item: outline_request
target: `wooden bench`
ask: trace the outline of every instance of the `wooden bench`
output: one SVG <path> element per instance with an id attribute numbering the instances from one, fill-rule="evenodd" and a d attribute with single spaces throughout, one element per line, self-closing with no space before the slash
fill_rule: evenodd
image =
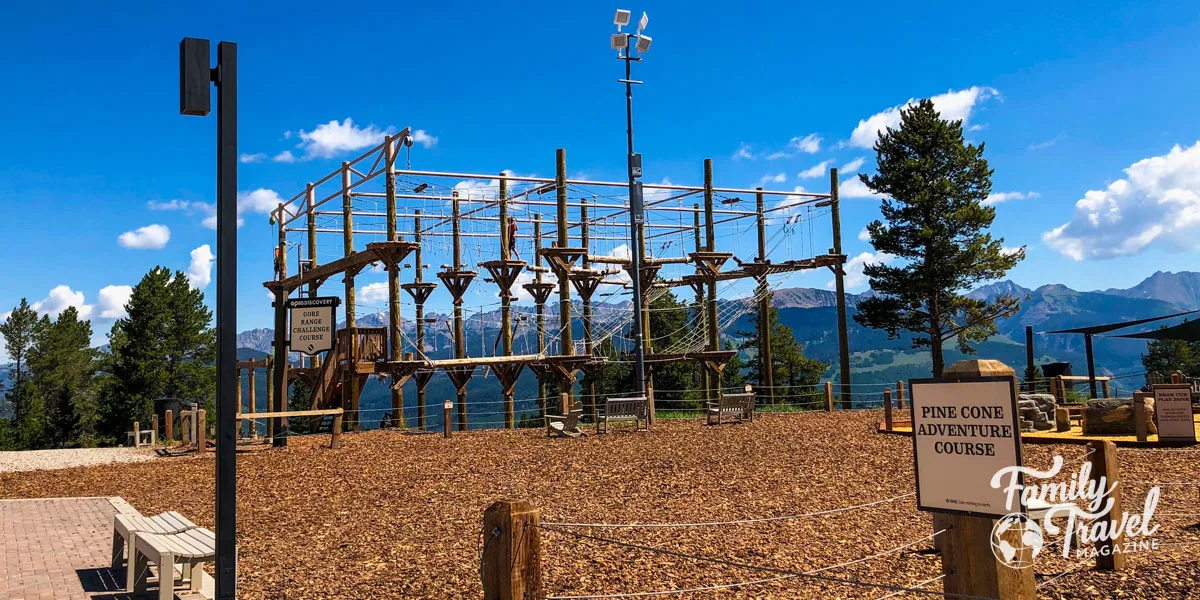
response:
<path id="1" fill-rule="evenodd" d="M 644 397 L 632 397 L 628 398 L 609 398 L 605 400 L 603 413 L 597 421 L 596 426 L 597 433 L 608 433 L 609 421 L 633 421 L 635 425 L 635 431 L 637 431 L 641 422 L 645 422 L 648 430 L 648 400 Z"/>
<path id="2" fill-rule="evenodd" d="M 755 394 L 750 393 L 742 394 L 727 394 L 714 401 L 709 401 L 707 407 L 707 424 L 715 424 L 719 425 L 730 420 L 739 421 L 752 421 L 755 403 Z"/>
<path id="3" fill-rule="evenodd" d="M 281 418 L 327 416 L 333 418 L 329 431 L 331 438 L 330 448 L 339 448 L 343 416 L 344 412 L 342 408 L 334 408 L 336 409 L 295 411 L 264 412 L 248 413 L 238 413 L 235 417 L 237 421 L 237 428 L 240 429 L 241 421 L 245 419 L 253 420 L 260 419 Z"/>
<path id="4" fill-rule="evenodd" d="M 563 437 L 574 438 L 585 434 L 579 428 L 579 421 L 582 417 L 583 407 L 581 402 L 576 402 L 566 415 L 558 415 L 546 414 L 545 417 L 548 437 Z"/>
<path id="5" fill-rule="evenodd" d="M 177 533 L 135 533 L 133 569 L 132 593 L 143 593 L 147 591 L 150 583 L 149 564 L 157 564 L 159 573 L 158 589 L 158 600 L 174 600 L 175 566 L 180 565 L 183 579 L 189 581 L 189 589 L 193 592 L 200 591 L 202 578 L 196 571 L 198 566 L 215 561 L 215 535 L 209 529 L 193 528 Z"/>
<path id="6" fill-rule="evenodd" d="M 170 511 L 155 516 L 147 517 L 139 514 L 133 515 L 119 513 L 114 515 L 111 566 L 114 572 L 125 563 L 127 591 L 132 591 L 132 583 L 135 578 L 133 558 L 135 554 L 134 537 L 141 533 L 178 533 L 196 527 L 196 525 L 178 512 Z"/>

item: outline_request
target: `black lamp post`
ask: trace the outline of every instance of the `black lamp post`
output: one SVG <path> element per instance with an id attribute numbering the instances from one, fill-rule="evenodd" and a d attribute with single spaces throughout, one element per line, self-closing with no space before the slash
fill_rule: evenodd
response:
<path id="1" fill-rule="evenodd" d="M 216 596 L 218 600 L 234 600 L 236 596 L 236 425 L 235 416 L 238 411 L 236 370 L 237 192 L 237 45 L 225 41 L 218 43 L 218 66 L 210 69 L 209 40 L 184 37 L 180 44 L 180 114 L 206 117 L 210 108 L 210 82 L 218 87 L 217 192 L 217 291 L 216 314 L 217 345 L 216 358 L 217 391 L 216 482 Z M 169 578 L 159 585 L 170 585 Z"/>

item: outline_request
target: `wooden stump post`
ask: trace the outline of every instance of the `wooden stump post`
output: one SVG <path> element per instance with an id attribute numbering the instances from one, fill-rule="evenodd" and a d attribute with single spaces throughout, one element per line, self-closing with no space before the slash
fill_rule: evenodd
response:
<path id="1" fill-rule="evenodd" d="M 1088 458 L 1092 468 L 1090 480 L 1096 483 L 1097 489 L 1112 489 L 1110 497 L 1113 501 L 1112 509 L 1101 520 L 1106 524 L 1106 531 L 1121 525 L 1121 517 L 1123 510 L 1123 487 L 1120 482 L 1116 446 L 1114 442 L 1105 440 L 1098 440 L 1087 443 L 1090 454 Z M 1115 571 L 1124 570 L 1126 565 L 1126 557 L 1124 553 L 1113 551 L 1119 550 L 1123 540 L 1123 534 L 1111 540 L 1098 540 L 1094 542 L 1097 553 L 1097 569 Z M 1101 478 L 1105 479 L 1103 483 L 1099 482 Z"/>
<path id="2" fill-rule="evenodd" d="M 1106 379 L 1106 380 L 1101 381 L 1101 386 L 1104 399 L 1105 398 L 1111 398 L 1110 381 Z"/>
<path id="3" fill-rule="evenodd" d="M 1133 392 L 1133 402 L 1135 429 L 1135 433 L 1137 441 L 1145 443 L 1148 439 L 1148 423 L 1145 402 L 1145 393 L 1140 391 Z"/>
<path id="4" fill-rule="evenodd" d="M 174 442 L 174 415 L 172 410 L 169 409 L 165 411 L 165 428 L 164 435 L 167 442 Z"/>
<path id="5" fill-rule="evenodd" d="M 157 437 L 159 429 L 159 416 L 155 413 L 152 417 L 152 430 L 153 432 L 152 437 L 152 441 Z"/>
<path id="6" fill-rule="evenodd" d="M 942 539 L 941 549 L 942 565 L 944 575 L 943 588 L 948 598 L 954 595 L 966 595 L 1004 600 L 1033 600 L 1037 597 L 1032 568 L 1012 569 L 997 559 L 991 547 L 992 532 L 996 521 L 990 518 L 955 515 L 940 515 L 942 524 L 946 531 L 937 537 Z M 1002 536 L 1026 559 L 1032 559 L 1032 549 L 1021 542 L 1019 531 L 1014 528 Z M 935 527 L 940 524 L 935 519 Z"/>
<path id="7" fill-rule="evenodd" d="M 206 411 L 203 409 L 198 409 L 195 421 L 196 432 L 197 450 L 197 454 L 203 454 L 207 451 L 206 442 Z"/>
<path id="8" fill-rule="evenodd" d="M 338 413 L 333 416 L 331 431 L 331 449 L 336 449 L 341 448 L 341 435 L 343 427 L 343 413 Z"/>
<path id="9" fill-rule="evenodd" d="M 896 388 L 897 408 L 904 411 L 905 407 L 906 392 L 903 380 L 898 380 L 896 383 Z"/>
<path id="10" fill-rule="evenodd" d="M 134 421 L 132 426 L 133 434 L 132 446 L 136 448 L 140 447 L 140 424 L 138 421 Z"/>
<path id="11" fill-rule="evenodd" d="M 570 397 L 568 393 L 562 393 L 560 396 L 560 407 L 561 411 L 560 414 L 564 415 L 568 414 L 571 408 L 570 403 Z"/>
<path id="12" fill-rule="evenodd" d="M 893 428 L 892 397 L 892 389 L 886 389 L 883 393 L 883 404 L 885 424 L 885 430 L 890 432 Z"/>
<path id="13" fill-rule="evenodd" d="M 452 402 L 444 402 L 443 407 L 443 432 L 444 438 L 450 438 L 452 429 L 451 424 L 453 404 Z"/>
<path id="14" fill-rule="evenodd" d="M 834 408 L 833 399 L 833 385 L 831 381 L 827 381 L 825 384 L 825 390 L 826 408 L 827 412 L 833 412 Z"/>
<path id="15" fill-rule="evenodd" d="M 1059 406 L 1055 408 L 1055 414 L 1056 432 L 1069 432 L 1071 428 L 1069 409 L 1065 407 Z"/>
<path id="16" fill-rule="evenodd" d="M 540 511 L 534 508 L 527 500 L 496 502 L 486 510 L 483 516 L 483 550 L 481 562 L 483 588 L 485 600 L 523 600 L 531 595 L 538 595 L 542 593 L 540 561 Z"/>

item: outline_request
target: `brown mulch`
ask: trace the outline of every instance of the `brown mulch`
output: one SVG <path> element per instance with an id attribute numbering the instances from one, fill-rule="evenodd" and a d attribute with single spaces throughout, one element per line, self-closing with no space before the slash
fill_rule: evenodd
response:
<path id="1" fill-rule="evenodd" d="M 913 491 L 911 439 L 873 432 L 881 412 L 766 415 L 749 424 L 705 428 L 698 420 L 662 421 L 650 433 L 617 429 L 614 434 L 570 440 L 547 439 L 541 430 L 472 432 L 447 439 L 382 431 L 345 435 L 340 451 L 323 448 L 329 437 L 293 438 L 289 449 L 239 453 L 239 510 L 240 598 L 478 598 L 481 513 L 495 499 L 531 500 L 547 522 L 689 522 L 766 517 L 818 511 L 886 499 Z M 691 554 L 790 570 L 812 570 L 880 553 L 931 535 L 931 520 L 908 498 L 839 514 L 759 524 L 678 529 L 577 529 L 582 533 Z M 1195 515 L 1158 517 L 1160 549 L 1128 556 L 1131 569 L 1117 573 L 1095 573 L 1090 560 L 1061 557 L 1061 546 L 1046 549 L 1034 567 L 1039 583 L 1081 568 L 1038 589 L 1042 598 L 1200 598 L 1200 545 L 1171 546 L 1167 543 L 1200 542 L 1200 498 L 1196 487 L 1165 487 L 1158 512 Z M 704 563 L 543 531 L 543 573 L 547 595 L 607 594 L 690 588 L 773 577 L 772 573 Z M 0 475 L 0 497 L 122 496 L 145 514 L 177 509 L 202 524 L 213 525 L 213 459 L 211 455 L 149 462 Z M 900 552 L 821 573 L 834 578 L 906 586 L 939 576 L 940 562 L 928 539 Z M 842 583 L 793 579 L 738 589 L 690 594 L 685 598 L 880 598 L 890 591 Z M 1200 453 L 1120 451 L 1123 479 L 1177 482 L 1200 481 Z M 1084 455 L 1084 446 L 1026 446 L 1026 464 L 1045 467 L 1058 452 L 1071 463 Z M 1139 510 L 1145 491 L 1130 484 L 1126 510 Z M 936 580 L 925 589 L 941 590 Z"/>

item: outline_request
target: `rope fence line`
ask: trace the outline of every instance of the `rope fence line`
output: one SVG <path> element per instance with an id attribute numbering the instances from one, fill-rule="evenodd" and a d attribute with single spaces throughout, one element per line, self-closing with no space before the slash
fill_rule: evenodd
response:
<path id="1" fill-rule="evenodd" d="M 995 600 L 997 599 L 973 595 L 937 592 L 916 588 L 822 575 L 815 571 L 804 572 L 781 568 L 743 563 L 726 559 L 708 557 L 585 534 L 543 525 L 536 525 L 540 529 L 579 538 L 657 554 L 727 566 L 825 582 L 843 584 L 899 592 L 940 596 L 973 600 Z M 629 595 L 603 595 L 599 596 L 530 596 L 542 600 L 583 600 L 589 598 L 612 598 L 637 597 Z M 929 536 L 883 553 L 895 552 L 940 535 L 946 530 L 941 530 Z M 869 557 L 821 569 L 826 570 L 868 560 Z"/>
<path id="2" fill-rule="evenodd" d="M 889 503 L 898 500 L 915 496 L 915 491 L 885 499 L 857 505 L 808 513 L 794 515 L 727 521 L 687 523 L 583 523 L 557 522 L 544 522 L 543 525 L 558 527 L 603 528 L 634 528 L 653 529 L 722 526 L 727 526 L 791 520 L 841 513 L 863 508 Z"/>
<path id="3" fill-rule="evenodd" d="M 931 583 L 944 579 L 947 576 L 943 574 L 911 585 L 914 588 L 922 588 Z M 877 600 L 882 600 L 899 596 L 908 592 L 904 591 L 898 591 L 887 594 L 876 599 Z"/>

